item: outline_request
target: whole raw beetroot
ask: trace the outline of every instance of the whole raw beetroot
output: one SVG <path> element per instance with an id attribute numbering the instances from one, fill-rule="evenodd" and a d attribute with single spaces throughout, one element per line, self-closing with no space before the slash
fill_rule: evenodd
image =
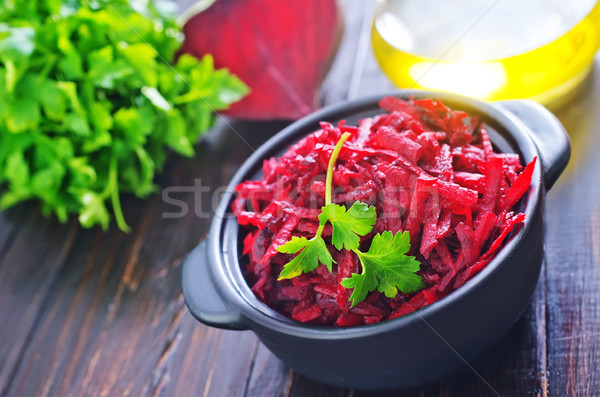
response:
<path id="1" fill-rule="evenodd" d="M 185 38 L 182 51 L 200 57 L 208 53 L 213 55 L 216 67 L 225 67 L 242 79 L 251 89 L 251 93 L 242 100 L 234 104 L 226 113 L 235 117 L 259 120 L 272 119 L 297 119 L 316 109 L 316 94 L 338 44 L 341 31 L 340 9 L 336 0 L 311 0 L 293 1 L 271 0 L 216 0 L 211 6 L 190 18 L 183 27 Z"/>

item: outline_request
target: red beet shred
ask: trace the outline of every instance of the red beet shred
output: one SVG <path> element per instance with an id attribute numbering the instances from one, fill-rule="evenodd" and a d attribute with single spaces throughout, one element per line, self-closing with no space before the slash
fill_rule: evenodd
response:
<path id="1" fill-rule="evenodd" d="M 375 323 L 407 314 L 439 300 L 461 286 L 491 261 L 511 231 L 524 221 L 525 216 L 513 208 L 530 186 L 535 159 L 523 169 L 518 154 L 494 153 L 488 134 L 477 118 L 460 111 L 453 111 L 437 100 L 426 99 L 405 101 L 389 97 L 379 103 L 388 112 L 359 122 L 358 128 L 341 122 L 337 127 L 322 121 L 321 129 L 292 146 L 282 157 L 264 161 L 262 180 L 239 183 L 233 209 L 238 221 L 249 230 L 243 241 L 243 253 L 249 257 L 242 270 L 255 295 L 276 311 L 298 321 L 324 325 L 349 326 Z M 324 203 L 325 179 L 328 162 L 336 143 L 344 132 L 352 134 L 340 152 L 333 175 L 332 202 L 350 207 L 357 200 L 376 207 L 377 221 L 371 233 L 362 238 L 362 244 L 368 247 L 373 236 L 383 231 L 410 231 L 412 254 L 421 262 L 420 274 L 427 287 L 413 294 L 400 293 L 391 300 L 375 290 L 353 308 L 349 300 L 352 291 L 339 285 L 343 279 L 361 271 L 361 265 L 355 254 L 346 250 L 338 251 L 330 244 L 331 224 L 325 227 L 323 236 L 335 261 L 332 274 L 321 264 L 316 270 L 288 280 L 277 280 L 284 265 L 294 257 L 275 250 L 294 236 L 313 238 L 319 225 L 318 216 Z"/>

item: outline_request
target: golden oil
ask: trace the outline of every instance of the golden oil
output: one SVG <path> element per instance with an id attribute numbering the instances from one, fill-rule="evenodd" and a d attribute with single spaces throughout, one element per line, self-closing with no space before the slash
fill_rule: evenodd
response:
<path id="1" fill-rule="evenodd" d="M 399 88 L 417 88 L 453 92 L 486 100 L 496 100 L 522 98 L 535 100 L 543 104 L 552 103 L 576 87 L 589 72 L 596 52 L 600 46 L 600 2 L 593 0 L 571 0 L 567 1 L 539 0 L 389 0 L 381 2 L 374 21 L 371 39 L 375 55 L 383 70 Z"/>

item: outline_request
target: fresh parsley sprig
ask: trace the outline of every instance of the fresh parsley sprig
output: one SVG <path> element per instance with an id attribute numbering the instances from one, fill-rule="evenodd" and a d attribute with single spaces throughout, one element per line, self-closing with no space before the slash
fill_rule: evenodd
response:
<path id="1" fill-rule="evenodd" d="M 377 219 L 376 208 L 356 200 L 348 210 L 345 206 L 332 203 L 331 191 L 334 167 L 342 147 L 349 137 L 350 133 L 344 133 L 336 145 L 329 160 L 326 178 L 325 203 L 318 217 L 320 224 L 314 237 L 310 239 L 303 237 L 294 237 L 288 242 L 278 247 L 277 250 L 282 253 L 293 254 L 300 253 L 285 265 L 278 280 L 291 278 L 315 270 L 321 262 L 331 273 L 334 261 L 321 235 L 327 222 L 332 223 L 332 236 L 331 241 L 335 248 L 350 250 L 358 256 L 362 267 L 361 274 L 353 273 L 351 277 L 342 280 L 341 285 L 346 288 L 354 290 L 350 298 L 353 307 L 365 299 L 368 293 L 377 290 L 392 298 L 400 291 L 406 293 L 417 291 L 425 286 L 422 277 L 416 274 L 420 268 L 420 262 L 413 256 L 406 255 L 410 249 L 410 237 L 408 232 L 393 234 L 390 230 L 374 235 L 369 249 L 366 253 L 359 250 L 360 238 L 371 232 Z"/>

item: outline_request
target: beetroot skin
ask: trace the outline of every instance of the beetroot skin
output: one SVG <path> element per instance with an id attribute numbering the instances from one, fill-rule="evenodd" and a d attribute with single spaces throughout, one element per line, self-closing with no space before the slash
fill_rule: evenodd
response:
<path id="1" fill-rule="evenodd" d="M 209 53 L 214 57 L 215 67 L 228 69 L 244 81 L 251 89 L 251 93 L 235 104 L 225 113 L 235 117 L 258 120 L 273 119 L 297 119 L 315 110 L 318 88 L 337 46 L 341 30 L 339 10 L 337 0 L 311 0 L 293 1 L 271 0 L 217 0 L 210 7 L 188 20 L 183 29 L 185 40 L 181 51 L 199 57 Z"/>
<path id="2" fill-rule="evenodd" d="M 350 326 L 375 323 L 407 314 L 437 301 L 461 286 L 491 261 L 509 234 L 524 221 L 526 215 L 516 212 L 514 207 L 529 187 L 536 160 L 523 167 L 517 154 L 494 152 L 486 131 L 475 117 L 448 108 L 438 100 L 418 100 L 404 101 L 385 97 L 379 105 L 390 112 L 360 121 L 358 128 L 341 122 L 337 127 L 322 121 L 321 129 L 292 146 L 282 157 L 264 161 L 262 180 L 239 183 L 233 209 L 239 223 L 247 229 L 242 251 L 248 258 L 242 269 L 256 296 L 277 311 L 295 320 L 321 325 Z M 340 286 L 341 280 L 361 271 L 360 262 L 352 251 L 339 251 L 331 246 L 331 225 L 325 227 L 323 236 L 335 261 L 332 274 L 321 264 L 315 271 L 287 280 L 277 280 L 282 268 L 293 256 L 280 253 L 275 249 L 295 236 L 311 238 L 319 226 L 317 217 L 324 203 L 325 177 L 328 162 L 335 144 L 344 132 L 352 134 L 340 152 L 333 175 L 333 202 L 349 207 L 357 200 L 376 207 L 377 221 L 371 233 L 361 239 L 363 246 L 369 247 L 372 236 L 385 230 L 411 232 L 411 254 L 421 261 L 421 275 L 427 287 L 413 294 L 399 294 L 391 300 L 375 290 L 353 308 L 348 300 L 352 291 Z"/>

